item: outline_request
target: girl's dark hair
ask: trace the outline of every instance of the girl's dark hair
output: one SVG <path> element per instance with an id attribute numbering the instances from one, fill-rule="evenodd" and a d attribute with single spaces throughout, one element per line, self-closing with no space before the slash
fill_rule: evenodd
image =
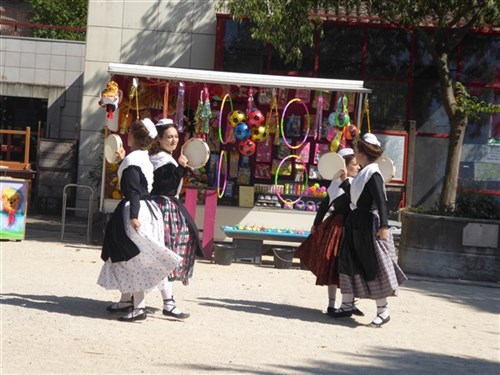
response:
<path id="1" fill-rule="evenodd" d="M 154 140 L 149 136 L 149 133 L 146 127 L 141 120 L 136 120 L 130 125 L 129 133 L 133 135 L 134 140 L 137 146 L 141 149 L 145 149 L 149 147 Z"/>
<path id="2" fill-rule="evenodd" d="M 348 166 L 355 157 L 355 155 L 353 154 L 348 154 L 350 155 L 343 156 L 343 157 L 345 161 L 346 166 Z"/>
<path id="3" fill-rule="evenodd" d="M 373 162 L 379 158 L 383 154 L 383 150 L 382 147 L 368 143 L 362 139 L 359 139 L 357 143 L 356 143 L 354 147 L 356 151 L 365 154 L 370 162 Z"/>
<path id="4" fill-rule="evenodd" d="M 157 136 L 154 140 L 149 150 L 149 155 L 154 155 L 158 153 L 162 150 L 161 148 L 160 141 L 164 134 L 167 129 L 172 128 L 176 128 L 174 124 L 166 124 L 168 125 L 157 126 L 156 128 L 158 132 Z"/>

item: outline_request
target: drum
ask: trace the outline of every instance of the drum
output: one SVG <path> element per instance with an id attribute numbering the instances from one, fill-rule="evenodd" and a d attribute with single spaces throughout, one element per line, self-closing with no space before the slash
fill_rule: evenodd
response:
<path id="1" fill-rule="evenodd" d="M 340 177 L 342 173 L 345 168 L 345 161 L 342 156 L 334 152 L 330 152 L 322 155 L 318 162 L 318 169 L 319 173 L 323 179 L 328 180 L 334 180 Z"/>
<path id="2" fill-rule="evenodd" d="M 104 143 L 104 155 L 107 162 L 111 164 L 117 164 L 120 160 L 117 155 L 117 151 L 124 146 L 120 136 L 116 134 L 110 134 L 106 139 Z"/>
<path id="3" fill-rule="evenodd" d="M 210 154 L 210 150 L 208 145 L 203 139 L 199 138 L 191 138 L 186 141 L 182 147 L 182 154 L 184 154 L 188 160 L 188 166 L 194 169 L 198 169 L 204 166 L 208 162 Z"/>
<path id="4" fill-rule="evenodd" d="M 395 174 L 395 167 L 393 161 L 389 158 L 385 156 L 382 156 L 376 161 L 378 165 L 385 183 L 389 182 L 394 178 Z"/>

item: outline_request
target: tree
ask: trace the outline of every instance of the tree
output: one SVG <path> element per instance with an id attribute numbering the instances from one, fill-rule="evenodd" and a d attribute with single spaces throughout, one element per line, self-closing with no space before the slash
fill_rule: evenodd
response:
<path id="1" fill-rule="evenodd" d="M 271 44 L 287 62 L 292 60 L 298 62 L 302 59 L 302 47 L 313 44 L 315 31 L 319 30 L 321 35 L 322 15 L 331 12 L 338 14 L 359 14 L 361 9 L 370 16 L 378 18 L 382 21 L 403 28 L 410 28 L 415 30 L 423 37 L 438 72 L 441 98 L 445 110 L 450 124 L 449 141 L 444 183 L 439 202 L 439 207 L 454 207 L 457 193 L 459 170 L 463 141 L 470 112 L 465 111 L 458 105 L 449 63 L 449 57 L 471 29 L 481 28 L 488 24 L 498 25 L 500 12 L 497 0 L 395 0 L 391 1 L 381 0 L 253 0 L 219 0 L 217 6 L 219 10 L 227 10 L 235 20 L 247 17 L 255 25 L 252 30 L 252 38 Z"/>
<path id="2" fill-rule="evenodd" d="M 34 31 L 33 36 L 39 38 L 59 39 L 85 41 L 85 29 L 87 20 L 88 0 L 28 0 L 32 7 L 34 15 L 30 20 L 33 23 L 61 27 L 49 28 L 41 28 Z"/>

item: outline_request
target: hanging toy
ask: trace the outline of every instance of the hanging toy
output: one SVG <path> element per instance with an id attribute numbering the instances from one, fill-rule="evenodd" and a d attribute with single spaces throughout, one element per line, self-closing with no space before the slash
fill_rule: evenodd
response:
<path id="1" fill-rule="evenodd" d="M 120 134 L 125 134 L 130 124 L 129 118 L 132 101 L 135 97 L 136 113 L 136 118 L 139 119 L 139 115 L 138 92 L 138 87 L 139 83 L 137 78 L 133 78 L 128 97 L 129 97 L 129 103 L 128 101 L 127 111 L 124 117 L 120 127 Z"/>
<path id="2" fill-rule="evenodd" d="M 322 94 L 318 99 L 317 109 L 315 119 L 313 131 L 313 136 L 314 140 L 322 139 L 321 138 L 321 133 L 320 131 L 321 125 L 323 121 L 323 106 L 324 100 Z"/>
<path id="3" fill-rule="evenodd" d="M 108 119 L 113 119 L 113 113 L 118 107 L 122 99 L 123 93 L 119 88 L 118 84 L 114 81 L 107 82 L 106 88 L 100 91 L 99 94 L 100 99 L 98 102 L 99 105 L 106 110 Z"/>
<path id="4" fill-rule="evenodd" d="M 255 153 L 256 149 L 256 144 L 250 139 L 243 139 L 245 140 L 241 140 L 238 144 L 238 150 L 241 154 L 246 156 L 250 156 Z"/>
<path id="5" fill-rule="evenodd" d="M 210 124 L 210 120 L 212 116 L 208 88 L 205 86 L 204 90 L 202 91 L 204 95 L 204 102 L 201 110 L 200 115 L 202 122 L 201 129 L 201 133 L 208 134 L 209 132 Z"/>
<path id="6" fill-rule="evenodd" d="M 195 126 L 195 132 L 197 133 L 208 134 L 209 130 L 210 123 L 210 119 L 212 116 L 210 105 L 208 89 L 205 85 L 205 87 L 200 93 L 200 97 L 196 111 L 195 116 L 196 125 Z"/>
<path id="7" fill-rule="evenodd" d="M 176 107 L 175 119 L 174 121 L 176 125 L 179 132 L 183 132 L 184 130 L 184 113 L 185 93 L 184 82 L 179 82 L 179 86 L 178 91 Z"/>

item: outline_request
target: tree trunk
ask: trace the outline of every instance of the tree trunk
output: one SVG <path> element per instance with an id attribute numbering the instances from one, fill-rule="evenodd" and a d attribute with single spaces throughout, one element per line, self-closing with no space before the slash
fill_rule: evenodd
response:
<path id="1" fill-rule="evenodd" d="M 457 110 L 457 106 L 453 83 L 449 68 L 448 53 L 446 48 L 432 48 L 434 57 L 438 70 L 442 96 L 442 103 L 445 109 L 450 125 L 448 150 L 444 180 L 443 188 L 441 192 L 439 204 L 440 208 L 449 208 L 453 209 L 455 205 L 458 183 L 460 162 L 463 142 L 467 122 L 467 118 Z"/>
<path id="2" fill-rule="evenodd" d="M 449 135 L 448 151 L 446 165 L 444 182 L 440 198 L 439 206 L 442 208 L 449 208 L 453 209 L 455 205 L 458 185 L 462 148 L 467 122 L 467 118 L 455 115 L 450 124 L 451 128 Z"/>

